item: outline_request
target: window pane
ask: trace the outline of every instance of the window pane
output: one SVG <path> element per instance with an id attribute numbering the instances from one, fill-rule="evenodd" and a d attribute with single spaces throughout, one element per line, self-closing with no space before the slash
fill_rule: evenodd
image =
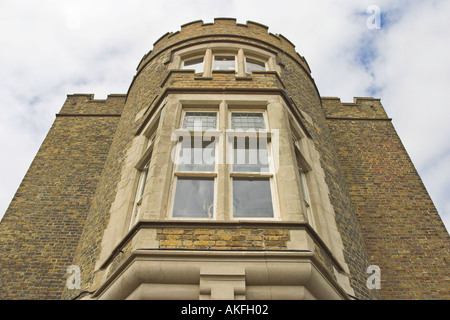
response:
<path id="1" fill-rule="evenodd" d="M 231 122 L 232 129 L 254 129 L 256 130 L 261 129 L 265 129 L 264 118 L 262 113 L 232 113 L 231 120 L 232 124 Z"/>
<path id="2" fill-rule="evenodd" d="M 148 162 L 145 167 L 143 171 L 140 174 L 138 191 L 137 196 L 137 200 L 140 200 L 142 197 L 144 193 L 145 186 L 148 174 L 150 161 Z"/>
<path id="3" fill-rule="evenodd" d="M 235 70 L 235 56 L 214 56 L 214 59 L 213 70 Z"/>
<path id="4" fill-rule="evenodd" d="M 198 57 L 200 58 L 196 58 L 184 61 L 183 64 L 183 68 L 181 69 L 187 69 L 191 70 L 194 69 L 196 73 L 204 72 L 203 71 L 203 57 Z"/>
<path id="5" fill-rule="evenodd" d="M 268 152 L 267 147 L 267 140 L 265 139 L 238 137 L 236 137 L 233 142 L 234 142 L 233 151 L 233 172 L 254 172 L 265 173 L 269 172 Z"/>
<path id="6" fill-rule="evenodd" d="M 215 171 L 215 140 L 211 141 L 203 141 L 209 139 L 200 137 L 195 138 L 183 137 L 178 164 L 178 171 L 190 171 L 211 172 Z"/>
<path id="7" fill-rule="evenodd" d="M 303 198 L 308 204 L 309 202 L 309 198 L 307 186 L 306 179 L 304 172 L 304 171 L 299 163 L 298 166 L 298 170 L 300 178 L 302 192 Z"/>
<path id="8" fill-rule="evenodd" d="M 173 213 L 173 217 L 194 218 L 212 218 L 214 210 L 214 179 L 206 178 L 185 178 L 179 177 L 177 181 Z"/>
<path id="9" fill-rule="evenodd" d="M 265 62 L 249 58 L 246 58 L 246 72 L 249 73 L 253 72 L 254 71 L 266 71 L 266 69 Z"/>
<path id="10" fill-rule="evenodd" d="M 245 217 L 252 218 L 260 217 L 269 218 L 273 218 L 273 210 L 270 186 L 270 179 L 256 179 L 234 178 L 233 181 L 233 216 L 245 218 Z"/>
<path id="11" fill-rule="evenodd" d="M 217 125 L 217 114 L 214 112 L 186 112 L 183 123 L 183 128 L 190 130 L 201 130 L 216 129 Z"/>

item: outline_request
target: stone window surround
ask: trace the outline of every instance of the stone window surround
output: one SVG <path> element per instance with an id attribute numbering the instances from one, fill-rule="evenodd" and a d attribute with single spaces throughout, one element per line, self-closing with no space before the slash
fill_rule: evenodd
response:
<path id="1" fill-rule="evenodd" d="M 277 190 L 277 185 L 275 177 L 274 170 L 272 165 L 269 172 L 264 174 L 260 174 L 241 172 L 233 172 L 230 164 L 226 170 L 223 166 L 218 165 L 217 162 L 225 163 L 226 152 L 223 143 L 224 139 L 220 138 L 216 146 L 216 164 L 216 168 L 214 172 L 192 173 L 178 172 L 174 164 L 173 169 L 174 175 L 172 181 L 168 208 L 166 216 L 167 219 L 184 219 L 172 217 L 172 212 L 174 201 L 177 177 L 201 177 L 214 178 L 214 206 L 215 210 L 212 218 L 206 220 L 260 220 L 277 221 L 281 220 L 279 210 Z M 270 178 L 270 183 L 274 216 L 271 218 L 255 217 L 237 218 L 233 217 L 231 210 L 233 204 L 232 189 L 232 178 L 245 178 L 247 177 L 253 177 Z M 231 128 L 231 114 L 234 112 L 260 112 L 263 114 L 266 128 L 269 128 L 269 123 L 267 119 L 266 101 L 255 102 L 252 106 L 231 103 L 231 105 L 225 101 L 220 101 L 216 100 L 212 105 L 207 105 L 202 107 L 198 107 L 197 102 L 185 101 L 181 105 L 182 111 L 178 127 L 180 127 L 183 120 L 183 116 L 186 112 L 199 111 L 217 112 L 218 116 L 218 133 L 225 137 Z M 217 186 L 220 181 L 225 178 L 229 180 L 228 189 L 220 192 Z M 224 191 L 227 195 L 228 203 L 223 203 L 219 200 L 220 196 Z M 272 164 L 270 160 L 272 155 L 270 140 L 267 145 L 269 161 Z M 229 140 L 224 142 L 231 148 Z M 191 220 L 204 218 L 188 218 Z M 179 150 L 175 151 L 178 155 Z M 219 212 L 222 212 L 219 217 Z"/>
<path id="2" fill-rule="evenodd" d="M 147 186 L 153 186 L 156 190 L 147 190 L 144 194 L 142 215 L 138 221 L 169 221 L 174 219 L 167 220 L 167 207 L 169 191 L 172 181 L 173 173 L 167 164 L 167 159 L 157 159 L 158 154 L 167 156 L 163 150 L 158 151 L 159 145 L 171 148 L 170 140 L 173 130 L 179 127 L 183 105 L 209 106 L 220 105 L 219 113 L 224 117 L 228 114 L 225 105 L 246 105 L 251 108 L 265 103 L 270 123 L 279 122 L 278 127 L 284 126 L 280 133 L 280 139 L 290 143 L 279 143 L 287 149 L 279 151 L 286 156 L 280 160 L 280 171 L 277 175 L 277 179 L 284 179 L 278 190 L 280 213 L 280 222 L 307 223 L 307 217 L 300 204 L 300 184 L 295 157 L 293 159 L 294 149 L 290 131 L 293 127 L 301 139 L 297 142 L 305 158 L 312 167 L 306 175 L 311 202 L 316 221 L 314 230 L 342 267 L 344 273 L 335 272 L 339 282 L 344 284 L 348 292 L 352 291 L 348 284 L 347 274 L 349 270 L 344 258 L 342 240 L 336 226 L 334 211 L 328 196 L 329 192 L 320 163 L 319 156 L 313 141 L 309 138 L 295 119 L 282 96 L 270 94 L 266 95 L 220 94 L 192 94 L 174 93 L 169 95 L 157 105 L 154 113 L 143 129 L 136 137 L 128 150 L 118 186 L 116 196 L 111 207 L 109 223 L 103 235 L 100 256 L 96 264 L 96 283 L 100 284 L 108 272 L 104 265 L 120 248 L 121 242 L 135 232 L 134 228 L 128 230 L 140 172 L 144 167 L 150 156 L 147 147 L 149 139 L 157 129 L 152 158 L 148 178 L 154 181 L 147 181 Z M 131 249 L 145 246 L 159 248 L 154 233 L 150 232 L 146 235 L 137 237 Z M 291 231 L 291 240 L 293 244 L 303 236 L 296 231 Z M 224 212 L 219 212 L 217 221 L 226 221 Z M 290 185 L 285 182 L 295 175 L 295 183 Z M 147 199 L 152 193 L 157 202 Z M 295 193 L 298 201 L 293 201 L 291 196 Z M 169 127 L 171 132 L 163 132 L 164 127 Z M 153 177 L 155 172 L 161 173 L 161 177 Z M 248 219 L 238 219 L 234 223 L 246 220 L 251 223 Z M 218 201 L 226 202 L 221 196 Z M 152 201 L 152 207 L 147 206 Z M 184 220 L 178 220 L 181 224 Z"/>
<path id="3" fill-rule="evenodd" d="M 278 96 L 245 95 L 245 99 L 242 95 L 218 95 L 172 94 L 160 104 L 159 109 L 146 126 L 142 133 L 134 139 L 132 147 L 128 150 L 126 162 L 122 171 L 122 177 L 119 183 L 116 198 L 111 208 L 111 218 L 110 225 L 105 232 L 105 236 L 103 240 L 112 243 L 108 247 L 113 248 L 127 233 L 137 186 L 139 174 L 148 160 L 149 152 L 144 150 L 152 131 L 156 127 L 160 130 L 161 124 L 159 120 L 165 114 L 168 104 L 176 105 L 179 122 L 181 117 L 182 104 L 215 105 L 219 104 L 224 106 L 228 104 L 251 105 L 266 103 L 269 110 L 271 105 L 284 105 L 284 100 Z M 325 182 L 323 170 L 320 165 L 319 155 L 315 149 L 313 141 L 307 137 L 301 127 L 289 115 L 291 127 L 296 128 L 296 132 L 302 136 L 298 143 L 305 158 L 311 166 L 312 170 L 305 175 L 308 183 L 311 205 L 315 215 L 316 231 L 331 248 L 342 241 L 335 241 L 339 236 L 335 223 L 334 212 L 328 198 L 328 187 Z M 299 200 L 294 210 L 286 210 L 286 200 L 279 200 L 280 212 L 280 219 L 284 221 L 308 221 L 302 209 Z M 157 212 L 147 213 L 144 219 L 156 220 L 167 219 L 167 198 L 157 206 Z M 297 181 L 295 188 L 299 195 L 302 190 L 298 190 L 300 182 L 297 170 L 292 171 L 291 175 L 295 175 Z M 172 181 L 172 169 L 166 168 L 166 180 Z M 219 220 L 227 219 L 225 212 L 219 212 L 217 216 Z M 290 142 L 288 154 L 293 154 L 293 146 Z M 161 135 L 158 131 L 154 143 L 157 144 Z M 154 162 L 152 161 L 148 179 L 151 179 L 151 173 Z M 286 132 L 286 140 L 291 141 L 290 133 Z M 278 197 L 286 193 L 282 190 L 278 190 Z M 294 158 L 288 157 L 288 161 L 294 162 Z M 148 196 L 150 191 L 146 191 L 144 197 Z M 176 123 L 174 129 L 179 127 L 179 123 Z M 287 174 L 280 172 L 278 176 Z M 279 183 L 278 188 L 283 188 Z M 144 205 L 147 201 L 143 199 Z M 293 168 L 296 163 L 292 163 Z M 147 186 L 152 184 L 147 182 Z M 115 241 L 110 239 L 115 237 Z"/>
<path id="4" fill-rule="evenodd" d="M 213 72 L 212 68 L 213 64 L 214 55 L 230 54 L 236 56 L 236 68 L 237 66 L 236 75 L 238 77 L 247 77 L 245 61 L 247 57 L 255 59 L 266 63 L 266 71 L 276 71 L 279 75 L 281 72 L 280 66 L 276 62 L 276 57 L 274 53 L 246 44 L 217 42 L 210 42 L 212 43 L 191 46 L 177 51 L 173 51 L 173 57 L 172 62 L 168 64 L 168 70 L 174 70 L 181 69 L 184 60 L 204 56 L 203 65 L 204 71 L 203 69 L 202 77 L 207 78 L 211 78 Z"/>

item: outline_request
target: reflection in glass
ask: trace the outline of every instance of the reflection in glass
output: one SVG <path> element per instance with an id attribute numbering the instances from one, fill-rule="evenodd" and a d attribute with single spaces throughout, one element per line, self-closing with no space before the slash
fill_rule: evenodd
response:
<path id="1" fill-rule="evenodd" d="M 249 73 L 253 72 L 254 71 L 266 71 L 266 69 L 265 62 L 260 61 L 255 59 L 250 58 L 246 58 L 246 72 Z"/>
<path id="2" fill-rule="evenodd" d="M 218 55 L 214 56 L 213 70 L 235 70 L 236 66 L 235 61 L 235 56 L 227 56 Z"/>
<path id="3" fill-rule="evenodd" d="M 183 137 L 181 144 L 180 154 L 178 162 L 178 171 L 215 172 L 215 140 L 211 141 L 203 141 L 207 139 L 206 137 L 194 137 L 196 138 Z"/>
<path id="4" fill-rule="evenodd" d="M 260 217 L 265 218 L 271 218 L 274 216 L 273 212 L 272 199 L 270 187 L 270 181 L 268 178 L 262 179 L 234 178 L 233 181 L 233 217 L 252 218 L 256 218 Z"/>
<path id="5" fill-rule="evenodd" d="M 182 69 L 193 70 L 195 70 L 196 73 L 200 73 L 203 72 L 203 67 L 204 63 L 203 61 L 203 57 L 199 57 L 197 58 L 196 58 L 184 61 Z"/>
<path id="6" fill-rule="evenodd" d="M 234 129 L 255 129 L 253 130 L 265 129 L 264 118 L 262 113 L 251 113 L 233 112 L 231 116 L 231 128 Z"/>
<path id="7" fill-rule="evenodd" d="M 201 130 L 216 129 L 217 125 L 217 116 L 216 112 L 186 112 L 184 117 L 183 124 L 182 128 L 190 130 Z"/>
<path id="8" fill-rule="evenodd" d="M 173 213 L 173 217 L 180 218 L 207 218 L 212 219 L 214 210 L 214 179 L 210 178 L 191 178 L 179 177 L 177 181 Z"/>
<path id="9" fill-rule="evenodd" d="M 246 137 L 235 137 L 233 143 L 233 172 L 249 172 L 268 173 L 269 171 L 268 153 L 267 146 L 267 139 L 263 139 Z"/>

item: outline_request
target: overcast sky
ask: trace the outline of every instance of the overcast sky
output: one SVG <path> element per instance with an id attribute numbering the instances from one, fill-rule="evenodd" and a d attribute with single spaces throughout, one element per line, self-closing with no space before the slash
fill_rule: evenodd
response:
<path id="1" fill-rule="evenodd" d="M 450 108 L 446 98 L 450 85 L 450 1 L 414 0 L 382 1 L 347 0 L 343 1 L 255 0 L 175 0 L 158 1 L 150 0 L 92 0 L 88 1 L 48 0 L 0 0 L 0 151 L 0 217 L 4 213 L 68 94 L 79 93 L 92 93 L 101 100 L 111 93 L 126 93 L 140 59 L 153 47 L 153 43 L 165 33 L 178 31 L 181 25 L 194 20 L 212 22 L 215 17 L 234 17 L 240 23 L 252 20 L 268 26 L 270 32 L 283 35 L 296 45 L 296 49 L 307 60 L 321 95 L 340 97 L 343 102 L 353 102 L 353 97 L 368 96 L 380 98 L 448 229 L 450 230 L 450 127 Z M 376 14 L 376 8 L 380 9 L 380 20 Z"/>

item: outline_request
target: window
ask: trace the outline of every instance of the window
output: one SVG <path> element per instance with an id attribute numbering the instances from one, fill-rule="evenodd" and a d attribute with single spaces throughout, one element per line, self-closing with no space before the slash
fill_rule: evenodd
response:
<path id="1" fill-rule="evenodd" d="M 269 178 L 256 179 L 248 178 L 233 178 L 233 217 L 238 218 L 259 218 L 263 217 L 268 218 L 273 218 L 274 215 L 273 210 L 270 181 Z"/>
<path id="2" fill-rule="evenodd" d="M 200 73 L 203 72 L 204 62 L 204 57 L 196 57 L 198 58 L 194 58 L 187 60 L 183 61 L 183 65 L 182 68 L 183 69 L 195 70 L 196 73 Z"/>
<path id="3" fill-rule="evenodd" d="M 255 129 L 253 130 L 265 129 L 264 118 L 262 113 L 232 113 L 231 120 L 231 128 L 234 129 Z"/>
<path id="4" fill-rule="evenodd" d="M 275 185 L 273 169 L 271 162 L 271 146 L 270 137 L 267 133 L 267 127 L 266 112 L 255 109 L 238 109 L 234 106 L 231 110 L 220 114 L 228 115 L 228 119 L 219 119 L 217 111 L 207 111 L 187 106 L 182 112 L 180 130 L 178 130 L 176 156 L 174 168 L 174 178 L 171 195 L 172 202 L 170 211 L 172 218 L 187 219 L 216 219 L 217 189 L 230 194 L 220 194 L 229 200 L 226 205 L 230 217 L 237 219 L 273 219 L 277 216 L 275 208 Z M 229 124 L 228 129 L 218 130 L 219 120 Z M 218 180 L 228 179 L 227 187 L 217 184 Z M 219 144 L 221 134 L 226 135 L 225 145 Z M 227 166 L 221 166 L 222 161 L 227 161 Z"/>
<path id="5" fill-rule="evenodd" d="M 217 128 L 217 112 L 205 112 L 189 111 L 184 113 L 182 124 L 182 131 L 183 135 L 179 137 L 177 156 L 175 167 L 175 193 L 173 203 L 172 218 L 193 218 L 214 219 L 214 204 L 216 169 L 216 138 L 214 134 L 210 135 L 203 131 Z"/>
<path id="6" fill-rule="evenodd" d="M 297 168 L 299 175 L 300 180 L 300 184 L 299 188 L 301 193 L 300 198 L 303 202 L 302 206 L 305 210 L 306 216 L 311 226 L 315 227 L 314 217 L 310 200 L 307 181 L 306 177 L 307 173 L 310 169 L 308 164 L 302 154 L 298 145 L 297 138 L 292 134 L 292 140 L 294 145 L 295 155 L 297 163 Z"/>
<path id="7" fill-rule="evenodd" d="M 176 218 L 205 218 L 209 219 L 213 218 L 214 206 L 214 178 L 203 178 L 179 177 L 177 183 L 174 203 L 173 214 L 172 216 Z"/>
<path id="8" fill-rule="evenodd" d="M 215 140 L 211 137 L 212 141 L 208 141 L 206 137 L 201 136 L 199 137 L 183 137 L 183 139 L 180 143 L 180 150 L 178 166 L 178 171 L 189 172 L 191 171 L 196 172 L 215 172 Z"/>
<path id="9" fill-rule="evenodd" d="M 183 124 L 182 128 L 190 130 L 201 130 L 216 129 L 217 125 L 217 116 L 216 112 L 186 112 L 184 117 Z"/>
<path id="10" fill-rule="evenodd" d="M 148 175 L 155 141 L 157 136 L 157 127 L 158 123 L 156 120 L 151 129 L 150 133 L 147 137 L 145 143 L 145 150 L 135 167 L 138 171 L 138 182 L 136 190 L 135 198 L 132 211 L 129 225 L 129 229 L 131 229 L 140 217 L 145 188 L 147 184 Z"/>
<path id="11" fill-rule="evenodd" d="M 213 70 L 236 70 L 236 57 L 233 55 L 216 55 L 214 56 L 213 65 Z"/>
<path id="12" fill-rule="evenodd" d="M 136 195 L 133 207 L 132 215 L 130 220 L 129 229 L 137 222 L 140 216 L 140 210 L 142 203 L 142 201 L 144 194 L 145 187 L 148 175 L 150 163 L 150 161 L 148 161 L 144 168 L 139 174 L 139 178 L 138 187 L 136 193 Z"/>
<path id="13" fill-rule="evenodd" d="M 251 58 L 246 57 L 245 60 L 245 65 L 246 71 L 247 73 L 251 73 L 254 71 L 266 71 L 266 63 L 262 61 Z"/>
<path id="14" fill-rule="evenodd" d="M 265 132 L 266 127 L 264 119 L 264 113 L 260 112 L 231 112 L 231 136 L 234 138 L 227 140 L 232 144 L 233 158 L 233 162 L 231 175 L 232 185 L 232 205 L 234 218 L 274 218 L 274 214 L 272 194 L 273 190 L 273 176 L 269 161 L 269 141 L 267 135 L 261 133 Z M 238 133 L 243 131 L 243 135 Z"/>
<path id="15" fill-rule="evenodd" d="M 255 134 L 254 136 L 240 137 L 235 137 L 233 143 L 233 172 L 256 172 L 258 173 L 269 172 L 268 154 L 267 139 L 259 139 Z"/>

